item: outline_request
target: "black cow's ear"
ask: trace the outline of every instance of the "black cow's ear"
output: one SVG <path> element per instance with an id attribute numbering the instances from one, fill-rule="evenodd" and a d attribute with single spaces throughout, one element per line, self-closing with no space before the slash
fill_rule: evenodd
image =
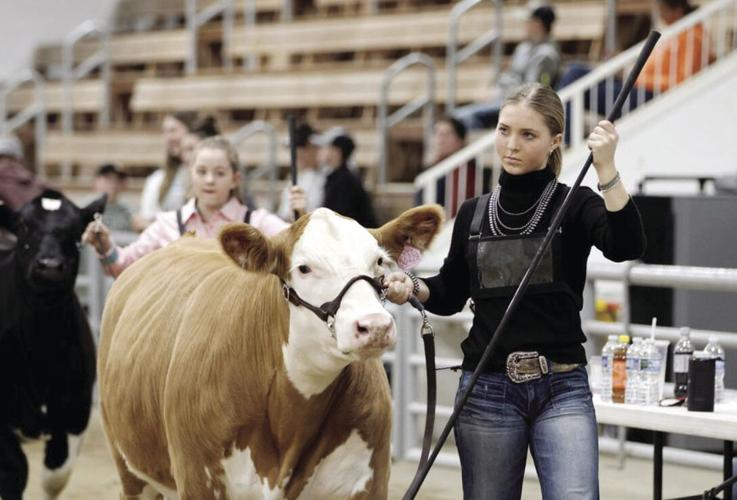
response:
<path id="1" fill-rule="evenodd" d="M 17 228 L 18 215 L 8 205 L 4 204 L 0 204 L 0 228 L 8 230 L 15 233 Z"/>
<path id="2" fill-rule="evenodd" d="M 107 198 L 107 194 L 103 194 L 101 197 L 93 201 L 89 204 L 80 210 L 80 214 L 82 219 L 83 225 L 85 227 L 94 219 L 94 215 L 98 213 L 102 214 L 105 209 Z"/>

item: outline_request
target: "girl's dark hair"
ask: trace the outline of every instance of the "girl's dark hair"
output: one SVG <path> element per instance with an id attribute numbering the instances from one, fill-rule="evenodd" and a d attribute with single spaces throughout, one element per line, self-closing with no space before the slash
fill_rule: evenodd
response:
<path id="1" fill-rule="evenodd" d="M 551 87 L 537 83 L 531 83 L 520 86 L 509 95 L 503 102 L 501 109 L 510 104 L 524 104 L 540 114 L 543 118 L 546 125 L 552 136 L 562 134 L 564 129 L 564 112 L 562 103 L 558 95 Z M 562 161 L 562 152 L 560 146 L 555 148 L 549 157 L 546 167 L 551 169 L 557 177 L 560 173 Z"/>
<path id="2" fill-rule="evenodd" d="M 439 120 L 438 119 L 438 123 L 446 123 L 450 124 L 454 131 L 456 135 L 460 140 L 465 141 L 467 135 L 467 131 L 466 127 L 462 122 L 455 118 L 450 116 L 445 116 Z"/>

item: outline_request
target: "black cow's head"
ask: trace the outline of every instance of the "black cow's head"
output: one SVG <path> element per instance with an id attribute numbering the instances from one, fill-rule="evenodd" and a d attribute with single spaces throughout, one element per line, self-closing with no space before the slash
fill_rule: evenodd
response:
<path id="1" fill-rule="evenodd" d="M 106 195 L 80 209 L 60 193 L 52 190 L 46 190 L 39 196 L 22 207 L 15 213 L 6 208 L 0 212 L 0 225 L 10 229 L 16 236 L 18 240 L 16 247 L 16 262 L 24 282 L 34 291 L 42 292 L 69 289 L 74 285 L 79 266 L 80 244 L 81 236 L 89 222 L 92 222 L 95 213 L 104 211 Z"/>

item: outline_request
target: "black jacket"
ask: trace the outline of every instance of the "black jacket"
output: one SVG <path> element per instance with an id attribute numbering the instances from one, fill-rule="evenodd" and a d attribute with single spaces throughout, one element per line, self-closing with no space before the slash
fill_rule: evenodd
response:
<path id="1" fill-rule="evenodd" d="M 324 206 L 341 215 L 352 218 L 364 227 L 373 228 L 377 226 L 371 201 L 368 194 L 364 189 L 360 179 L 344 165 L 335 170 L 326 177 Z"/>

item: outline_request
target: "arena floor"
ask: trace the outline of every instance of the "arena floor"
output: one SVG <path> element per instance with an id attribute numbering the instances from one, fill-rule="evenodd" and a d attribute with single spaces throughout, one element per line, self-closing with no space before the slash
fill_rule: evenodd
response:
<path id="1" fill-rule="evenodd" d="M 108 453 L 99 417 L 95 414 L 69 485 L 62 496 L 63 500 L 118 500 L 118 482 L 114 467 Z M 651 498 L 652 464 L 647 460 L 628 459 L 625 468 L 620 471 L 616 466 L 616 458 L 602 454 L 600 469 L 602 499 L 623 499 L 634 500 Z M 664 476 L 664 499 L 701 492 L 719 482 L 720 472 L 672 465 L 666 465 Z M 437 466 L 432 469 L 417 499 L 439 500 L 462 499 L 460 471 L 454 468 Z M 28 455 L 31 471 L 31 476 L 25 497 L 30 499 L 41 498 L 41 490 L 39 481 L 43 447 L 40 441 L 23 446 Z M 400 499 L 414 474 L 417 464 L 409 462 L 394 463 L 390 485 L 390 499 Z M 524 485 L 522 498 L 526 500 L 541 499 L 541 493 L 536 480 L 527 480 Z"/>

